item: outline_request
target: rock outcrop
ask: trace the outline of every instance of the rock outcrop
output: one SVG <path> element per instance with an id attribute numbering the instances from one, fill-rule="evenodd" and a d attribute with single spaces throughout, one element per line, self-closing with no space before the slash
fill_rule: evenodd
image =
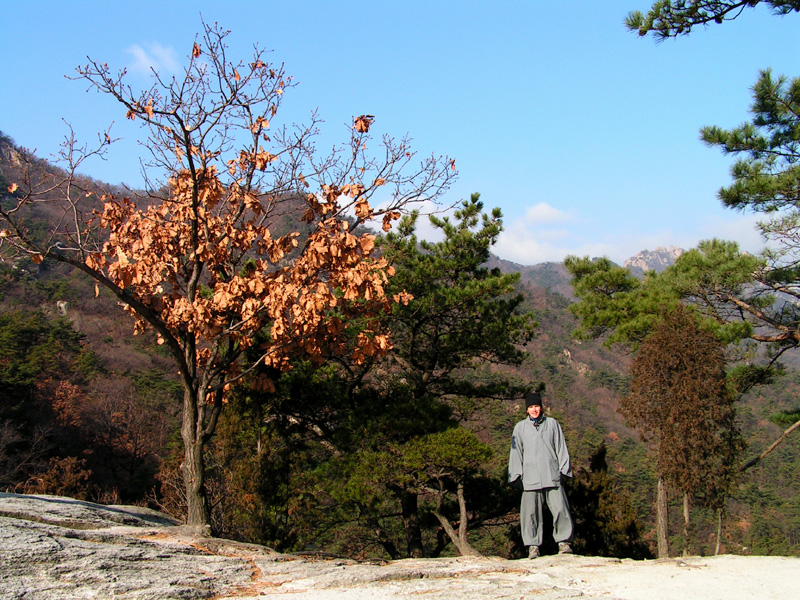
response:
<path id="1" fill-rule="evenodd" d="M 657 272 L 662 272 L 668 267 L 674 264 L 677 259 L 684 253 L 683 249 L 672 246 L 668 248 L 661 246 L 652 251 L 645 250 L 638 253 L 624 262 L 622 266 L 630 270 L 632 274 L 641 277 L 646 272 L 651 270 Z"/>
<path id="2" fill-rule="evenodd" d="M 457 558 L 404 560 L 381 563 L 359 563 L 350 560 L 279 554 L 265 547 L 200 536 L 160 513 L 129 506 L 104 506 L 62 497 L 0 494 L 0 598 L 11 600 L 95 599 L 154 600 L 210 598 L 243 600 L 279 596 L 292 600 L 367 600 L 409 598 L 475 600 L 601 598 L 662 600 L 694 598 L 734 600 L 756 598 L 794 598 L 800 576 L 800 559 L 777 557 L 739 557 L 729 556 L 660 561 L 636 561 L 566 555 L 513 561 L 497 558 Z"/>

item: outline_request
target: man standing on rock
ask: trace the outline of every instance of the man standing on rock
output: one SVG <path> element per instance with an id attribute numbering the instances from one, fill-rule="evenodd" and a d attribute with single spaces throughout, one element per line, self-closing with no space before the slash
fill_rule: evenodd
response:
<path id="1" fill-rule="evenodd" d="M 572 553 L 569 543 L 573 532 L 573 525 L 563 484 L 572 474 L 569 455 L 561 427 L 555 419 L 544 417 L 541 396 L 537 391 L 525 396 L 527 417 L 515 425 L 512 437 L 508 471 L 509 482 L 522 490 L 520 513 L 522 539 L 528 550 L 528 558 L 538 558 L 543 535 L 542 510 L 545 501 L 553 517 L 553 536 L 559 547 L 559 554 Z"/>

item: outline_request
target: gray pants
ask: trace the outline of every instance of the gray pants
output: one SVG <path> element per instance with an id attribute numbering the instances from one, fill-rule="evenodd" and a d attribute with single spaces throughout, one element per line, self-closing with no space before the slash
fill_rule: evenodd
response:
<path id="1" fill-rule="evenodd" d="M 546 502 L 553 517 L 554 538 L 557 543 L 570 541 L 573 531 L 573 525 L 569 510 L 568 502 L 563 486 L 539 490 L 523 491 L 520 510 L 521 528 L 522 539 L 525 546 L 540 546 L 542 542 L 543 528 L 542 516 L 543 502 Z"/>

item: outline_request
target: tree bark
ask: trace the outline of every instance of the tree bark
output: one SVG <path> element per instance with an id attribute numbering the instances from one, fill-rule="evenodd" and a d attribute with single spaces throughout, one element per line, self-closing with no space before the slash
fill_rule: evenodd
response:
<path id="1" fill-rule="evenodd" d="M 473 548 L 469 543 L 467 537 L 467 517 L 466 504 L 463 489 L 463 483 L 459 481 L 457 490 L 460 512 L 460 520 L 458 534 L 454 529 L 447 518 L 441 513 L 442 495 L 439 496 L 436 509 L 432 511 L 434 515 L 439 521 L 442 527 L 456 547 L 460 555 L 465 556 L 480 556 L 480 553 Z"/>
<path id="2" fill-rule="evenodd" d="M 205 468 L 203 452 L 205 444 L 205 439 L 202 426 L 199 422 L 200 416 L 198 401 L 192 391 L 187 389 L 184 393 L 181 432 L 184 448 L 184 459 L 180 467 L 186 491 L 187 513 L 187 524 L 202 529 L 204 533 L 209 533 L 210 521 L 205 485 Z"/>
<path id="3" fill-rule="evenodd" d="M 659 477 L 658 482 L 656 509 L 657 554 L 658 558 L 669 558 L 668 532 L 668 502 L 666 485 L 663 478 Z"/>
<path id="4" fill-rule="evenodd" d="M 465 556 L 481 556 L 469 543 L 466 539 L 459 536 L 446 517 L 437 510 L 433 510 L 432 512 L 439 521 L 445 531 L 458 551 L 460 555 Z"/>
<path id="5" fill-rule="evenodd" d="M 385 550 L 392 560 L 398 560 L 402 558 L 400 553 L 386 531 L 380 525 L 376 519 L 372 519 L 368 522 L 372 528 L 378 542 Z"/>
<path id="6" fill-rule="evenodd" d="M 468 515 L 466 506 L 466 502 L 464 494 L 464 486 L 463 481 L 459 481 L 457 485 L 457 496 L 459 504 L 460 515 L 459 532 L 459 537 L 463 542 L 468 547 L 472 550 L 471 546 L 467 542 L 467 535 Z"/>
<path id="7" fill-rule="evenodd" d="M 415 491 L 401 490 L 400 494 L 402 517 L 406 535 L 408 557 L 412 558 L 423 558 L 425 553 L 422 538 L 418 507 L 418 495 Z"/>
<path id="8" fill-rule="evenodd" d="M 689 555 L 689 549 L 690 543 L 689 537 L 690 515 L 690 502 L 688 493 L 684 493 L 683 498 L 683 516 L 684 520 L 683 527 L 684 544 L 683 551 L 683 556 L 685 557 Z"/>
<path id="9" fill-rule="evenodd" d="M 800 427 L 800 421 L 797 421 L 790 427 L 784 431 L 782 435 L 757 457 L 749 461 L 741 467 L 740 472 L 743 472 L 759 462 L 770 453 L 785 440 L 787 436 Z"/>
<path id="10" fill-rule="evenodd" d="M 430 553 L 429 556 L 431 558 L 436 558 L 440 557 L 442 552 L 448 544 L 448 537 L 446 533 L 442 527 L 438 527 L 436 534 L 437 541 L 436 545 Z"/>

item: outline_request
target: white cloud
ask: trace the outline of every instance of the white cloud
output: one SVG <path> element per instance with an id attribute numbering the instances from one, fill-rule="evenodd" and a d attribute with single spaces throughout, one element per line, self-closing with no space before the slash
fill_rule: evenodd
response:
<path id="1" fill-rule="evenodd" d="M 757 222 L 763 219 L 763 215 L 747 214 L 737 214 L 733 215 L 726 215 L 722 218 L 709 219 L 704 225 L 703 229 L 708 233 L 702 239 L 716 238 L 726 240 L 732 240 L 738 242 L 740 249 L 752 253 L 758 253 L 764 248 L 765 242 L 757 227 Z M 701 240 L 697 239 L 694 245 Z"/>
<path id="2" fill-rule="evenodd" d="M 507 231 L 502 233 L 492 252 L 502 258 L 524 265 L 532 265 L 547 262 L 562 262 L 567 255 L 588 256 L 593 257 L 609 255 L 610 248 L 608 244 L 599 243 L 557 244 L 528 235 L 522 237 L 518 237 Z"/>
<path id="3" fill-rule="evenodd" d="M 572 248 L 574 244 L 574 234 L 569 230 L 561 228 L 548 228 L 532 227 L 525 221 L 516 221 L 507 225 L 493 248 L 492 252 L 500 257 L 520 264 L 527 265 L 553 261 L 559 262 L 568 254 L 575 253 Z"/>
<path id="4" fill-rule="evenodd" d="M 156 42 L 146 44 L 146 48 L 136 43 L 125 50 L 133 57 L 133 63 L 127 67 L 130 72 L 142 75 L 150 75 L 154 69 L 158 73 L 171 75 L 179 73 L 180 64 L 175 50 L 171 47 L 166 47 Z"/>
<path id="5" fill-rule="evenodd" d="M 545 202 L 540 202 L 527 208 L 523 216 L 517 220 L 504 219 L 504 230 L 491 251 L 502 258 L 525 265 L 529 265 L 544 262 L 560 262 L 567 255 L 581 252 L 588 253 L 597 252 L 597 244 L 579 244 L 574 231 L 576 217 L 570 212 L 562 211 Z"/>
<path id="6" fill-rule="evenodd" d="M 426 213 L 423 209 L 417 221 L 416 228 L 416 234 L 418 239 L 428 241 L 434 243 L 443 241 L 445 237 L 442 231 L 431 225 L 429 218 L 430 213 Z M 442 217 L 443 215 L 436 215 Z"/>
<path id="7" fill-rule="evenodd" d="M 528 208 L 525 214 L 525 220 L 534 225 L 539 225 L 553 223 L 567 222 L 572 220 L 572 216 L 564 212 L 559 210 L 545 202 L 541 202 Z"/>
<path id="8" fill-rule="evenodd" d="M 597 257 L 606 256 L 619 264 L 642 250 L 653 250 L 658 247 L 676 246 L 685 249 L 695 248 L 701 240 L 715 238 L 737 241 L 743 251 L 758 253 L 763 247 L 763 241 L 755 226 L 758 219 L 755 215 L 724 214 L 704 219 L 679 231 L 669 227 L 662 227 L 655 230 L 607 228 L 592 224 L 581 224 L 581 219 L 573 219 L 568 227 L 547 227 L 530 223 L 526 219 L 507 224 L 493 250 L 496 255 L 520 264 L 529 265 L 545 262 L 561 262 L 568 255 Z"/>
<path id="9" fill-rule="evenodd" d="M 756 254 L 764 249 L 764 241 L 756 227 L 759 216 L 751 214 L 741 214 L 728 212 L 719 215 L 709 216 L 690 226 L 676 231 L 670 228 L 621 237 L 620 244 L 624 252 L 615 252 L 610 257 L 616 261 L 623 260 L 644 249 L 652 250 L 660 246 L 675 246 L 686 250 L 697 247 L 702 240 L 718 239 L 737 242 L 741 250 Z"/>
<path id="10" fill-rule="evenodd" d="M 604 220 L 588 219 L 572 211 L 566 213 L 543 202 L 527 208 L 523 217 L 514 220 L 504 219 L 504 229 L 491 252 L 504 259 L 523 265 L 532 265 L 544 262 L 562 262 L 567 255 L 598 257 L 605 256 L 619 264 L 641 251 L 672 246 L 688 249 L 696 247 L 701 240 L 716 238 L 737 241 L 743 251 L 758 253 L 763 247 L 763 241 L 755 226 L 758 216 L 734 213 L 729 211 L 698 219 L 681 227 L 660 223 L 658 228 L 646 229 L 649 222 L 645 218 L 634 226 L 610 225 Z M 429 225 L 428 214 L 442 209 L 432 203 L 425 203 L 419 207 L 422 213 L 417 223 L 417 238 L 435 242 L 443 239 L 442 233 Z"/>

